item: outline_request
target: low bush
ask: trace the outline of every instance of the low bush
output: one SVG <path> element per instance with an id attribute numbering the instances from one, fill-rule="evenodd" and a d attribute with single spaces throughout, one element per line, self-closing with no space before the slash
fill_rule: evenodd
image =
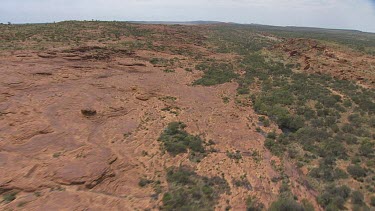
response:
<path id="1" fill-rule="evenodd" d="M 16 197 L 17 193 L 15 192 L 10 192 L 12 193 L 7 193 L 3 195 L 3 201 L 6 203 L 8 203 L 16 199 Z"/>
<path id="2" fill-rule="evenodd" d="M 238 179 L 234 179 L 233 182 L 234 186 L 239 187 L 245 188 L 245 189 L 249 190 L 249 191 L 253 189 L 252 186 L 246 177 L 244 177 L 240 176 L 242 177 Z"/>
<path id="3" fill-rule="evenodd" d="M 166 73 L 174 73 L 176 71 L 173 69 L 164 69 L 163 71 Z"/>
<path id="4" fill-rule="evenodd" d="M 193 84 L 194 85 L 213 86 L 214 85 L 221 84 L 229 82 L 233 79 L 237 77 L 237 74 L 227 70 L 209 70 L 205 72 L 203 77 L 200 79 L 196 80 Z"/>
<path id="5" fill-rule="evenodd" d="M 242 159 L 242 155 L 241 155 L 240 151 L 237 151 L 233 152 L 227 151 L 226 154 L 230 159 L 233 159 L 238 161 L 238 160 Z"/>
<path id="6" fill-rule="evenodd" d="M 203 154 L 206 152 L 203 144 L 203 140 L 198 136 L 194 136 L 187 133 L 184 129 L 187 126 L 181 122 L 170 122 L 166 128 L 160 136 L 158 140 L 163 143 L 163 148 L 169 153 L 174 156 L 181 153 L 186 153 L 190 148 L 191 153 L 199 154 Z"/>
<path id="7" fill-rule="evenodd" d="M 140 187 L 144 187 L 148 185 L 149 184 L 153 183 L 153 181 L 151 180 L 149 180 L 145 178 L 141 178 L 138 183 L 138 184 Z"/>
<path id="8" fill-rule="evenodd" d="M 230 188 L 226 180 L 222 178 L 218 177 L 211 177 L 213 178 L 203 177 L 198 175 L 193 171 L 187 167 L 183 166 L 179 167 L 173 167 L 168 169 L 167 176 L 167 180 L 169 188 L 169 191 L 165 193 L 162 199 L 163 205 L 159 208 L 162 210 L 185 210 L 189 211 L 200 210 L 213 210 L 221 194 L 229 192 Z"/>
<path id="9" fill-rule="evenodd" d="M 294 199 L 290 198 L 279 197 L 279 199 L 271 204 L 269 211 L 305 211 L 304 207 L 296 201 Z"/>
<path id="10" fill-rule="evenodd" d="M 284 146 L 280 144 L 280 143 L 273 139 L 267 138 L 264 143 L 264 145 L 267 149 L 271 151 L 272 154 L 277 155 L 282 155 L 282 154 L 285 150 Z"/>
<path id="11" fill-rule="evenodd" d="M 351 199 L 352 204 L 363 205 L 364 203 L 364 197 L 362 193 L 358 191 L 353 191 Z"/>
<path id="12" fill-rule="evenodd" d="M 163 58 L 152 58 L 150 61 L 151 64 L 158 65 L 156 64 L 161 65 L 166 65 L 168 62 L 168 60 Z"/>
<path id="13" fill-rule="evenodd" d="M 375 207 L 375 196 L 371 196 L 370 201 L 370 205 L 374 207 Z"/>
<path id="14" fill-rule="evenodd" d="M 347 167 L 347 170 L 350 175 L 355 179 L 358 179 L 366 176 L 366 170 L 364 169 L 359 165 L 351 165 Z"/>
<path id="15" fill-rule="evenodd" d="M 260 211 L 264 210 L 264 204 L 260 203 L 256 197 L 248 197 L 246 200 L 246 211 Z"/>
<path id="16" fill-rule="evenodd" d="M 351 189 L 345 185 L 337 187 L 333 185 L 330 185 L 326 187 L 324 192 L 320 195 L 319 195 L 317 199 L 319 204 L 327 210 L 336 210 L 345 209 L 345 204 L 349 197 L 351 192 Z"/>
<path id="17" fill-rule="evenodd" d="M 375 146 L 375 142 L 371 142 L 371 141 L 366 140 L 362 142 L 359 148 L 359 153 L 363 156 L 367 157 L 368 158 L 374 157 Z"/>
<path id="18" fill-rule="evenodd" d="M 199 79 L 193 82 L 193 85 L 211 86 L 219 84 L 221 84 L 229 82 L 233 79 L 237 78 L 238 76 L 237 74 L 233 72 L 232 66 L 227 64 L 218 64 L 214 63 L 209 66 L 199 67 L 195 67 L 198 69 L 204 70 L 204 75 Z"/>

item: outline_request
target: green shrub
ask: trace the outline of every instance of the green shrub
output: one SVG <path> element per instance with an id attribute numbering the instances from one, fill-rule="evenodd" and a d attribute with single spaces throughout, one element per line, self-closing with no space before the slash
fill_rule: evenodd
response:
<path id="1" fill-rule="evenodd" d="M 280 143 L 273 139 L 267 138 L 264 143 L 264 146 L 269 150 L 270 150 L 271 153 L 275 155 L 281 155 L 285 150 L 284 148 Z"/>
<path id="2" fill-rule="evenodd" d="M 359 152 L 361 155 L 369 158 L 373 156 L 374 155 L 375 147 L 375 142 L 367 141 L 367 140 L 362 142 L 359 148 Z"/>
<path id="3" fill-rule="evenodd" d="M 346 107 L 351 107 L 352 106 L 352 102 L 351 101 L 347 99 L 348 100 L 344 100 L 343 105 Z"/>
<path id="4" fill-rule="evenodd" d="M 315 210 L 313 204 L 309 201 L 307 199 L 303 199 L 302 202 L 303 206 L 305 211 L 313 211 Z"/>
<path id="5" fill-rule="evenodd" d="M 344 185 L 344 186 L 337 187 L 333 185 L 330 185 L 325 188 L 325 190 L 322 194 L 318 196 L 317 200 L 320 205 L 328 210 L 332 210 L 345 209 L 344 205 L 347 200 L 349 197 L 351 192 L 350 188 Z"/>
<path id="6" fill-rule="evenodd" d="M 240 176 L 242 177 L 238 179 L 234 179 L 233 182 L 234 186 L 238 187 L 242 187 L 248 190 L 252 190 L 252 186 L 246 177 L 244 177 Z"/>
<path id="7" fill-rule="evenodd" d="M 174 73 L 176 71 L 173 69 L 164 69 L 163 71 L 166 73 Z"/>
<path id="8" fill-rule="evenodd" d="M 267 134 L 267 138 L 275 140 L 277 138 L 277 134 L 273 131 L 274 132 L 271 132 Z"/>
<path id="9" fill-rule="evenodd" d="M 230 98 L 225 96 L 226 97 L 222 97 L 223 102 L 226 104 L 228 104 L 230 102 Z"/>
<path id="10" fill-rule="evenodd" d="M 371 117 L 368 122 L 369 126 L 373 127 L 374 129 L 375 127 L 375 117 Z"/>
<path id="11" fill-rule="evenodd" d="M 199 63 L 201 64 L 197 64 L 195 67 L 195 69 L 203 71 L 204 70 L 206 70 L 210 68 L 210 65 L 207 63 Z"/>
<path id="12" fill-rule="evenodd" d="M 365 169 L 364 169 L 359 165 L 351 165 L 347 167 L 348 174 L 349 173 L 354 179 L 358 179 L 366 176 L 366 172 Z"/>
<path id="13" fill-rule="evenodd" d="M 184 129 L 186 125 L 180 122 L 170 122 L 167 127 L 160 136 L 158 140 L 163 144 L 164 149 L 172 155 L 174 156 L 181 153 L 186 153 L 188 149 L 190 149 L 192 153 L 200 154 L 204 154 L 205 153 L 205 149 L 203 145 L 203 140 L 198 136 L 194 136 L 187 133 Z"/>
<path id="14" fill-rule="evenodd" d="M 263 126 L 265 127 L 269 127 L 271 123 L 270 123 L 269 119 L 265 119 L 263 122 Z"/>
<path id="15" fill-rule="evenodd" d="M 374 207 L 375 207 L 375 196 L 371 196 L 370 201 L 370 205 Z"/>
<path id="16" fill-rule="evenodd" d="M 22 201 L 18 203 L 17 206 L 18 207 L 22 207 L 29 203 L 30 202 L 24 201 Z"/>
<path id="17" fill-rule="evenodd" d="M 157 64 L 161 65 L 165 65 L 168 61 L 167 59 L 161 58 L 152 58 L 150 61 L 150 63 L 156 65 Z"/>
<path id="18" fill-rule="evenodd" d="M 348 120 L 349 120 L 351 124 L 357 127 L 360 127 L 363 121 L 360 115 L 358 114 L 352 114 L 348 116 Z"/>
<path id="19" fill-rule="evenodd" d="M 214 63 L 207 67 L 200 67 L 198 68 L 204 70 L 204 75 L 199 79 L 194 82 L 193 81 L 193 85 L 198 85 L 209 86 L 226 83 L 231 81 L 231 80 L 236 78 L 239 76 L 235 73 L 234 73 L 232 69 L 233 67 L 227 64 L 219 63 L 221 64 L 216 64 Z"/>
<path id="20" fill-rule="evenodd" d="M 305 211 L 304 207 L 297 202 L 293 199 L 289 198 L 279 197 L 279 199 L 271 204 L 269 211 Z"/>
<path id="21" fill-rule="evenodd" d="M 167 176 L 167 180 L 169 188 L 168 192 L 165 193 L 162 199 L 163 205 L 159 208 L 162 210 L 185 210 L 189 211 L 202 210 L 212 210 L 216 204 L 218 200 L 220 195 L 230 190 L 229 186 L 225 179 L 217 177 L 207 178 L 209 177 L 203 177 L 198 175 L 193 171 L 187 167 L 183 166 L 181 167 L 173 167 L 168 169 Z"/>
<path id="22" fill-rule="evenodd" d="M 264 204 L 260 203 L 256 197 L 248 197 L 246 200 L 246 211 L 262 211 L 264 208 Z"/>
<path id="23" fill-rule="evenodd" d="M 346 143 L 349 144 L 357 144 L 358 140 L 358 139 L 355 135 L 349 134 L 344 134 L 341 138 L 343 141 L 344 139 Z"/>
<path id="24" fill-rule="evenodd" d="M 144 187 L 149 184 L 153 183 L 153 181 L 151 180 L 149 180 L 145 178 L 141 178 L 139 182 L 138 181 L 138 185 L 141 187 Z"/>
<path id="25" fill-rule="evenodd" d="M 230 71 L 224 70 L 208 70 L 210 71 L 206 71 L 204 75 L 201 79 L 196 80 L 193 84 L 194 85 L 212 86 L 214 85 L 221 84 L 229 82 L 233 79 L 237 77 L 237 74 L 234 73 Z"/>
<path id="26" fill-rule="evenodd" d="M 238 161 L 238 160 L 242 159 L 242 155 L 241 155 L 240 151 L 237 151 L 233 152 L 227 151 L 226 154 L 230 159 L 233 159 Z"/>
<path id="27" fill-rule="evenodd" d="M 7 193 L 3 195 L 3 201 L 6 203 L 8 203 L 16 199 L 16 197 L 17 193 L 15 192 L 10 192 L 12 193 Z"/>
<path id="28" fill-rule="evenodd" d="M 364 197 L 362 193 L 358 191 L 354 191 L 352 194 L 352 196 L 351 200 L 352 204 L 363 205 L 364 203 Z"/>
<path id="29" fill-rule="evenodd" d="M 237 92 L 239 95 L 243 95 L 250 94 L 250 91 L 248 87 L 240 86 L 237 88 Z"/>
<path id="30" fill-rule="evenodd" d="M 309 177 L 310 176 L 314 178 L 322 180 L 326 182 L 332 182 L 338 179 L 344 179 L 348 178 L 348 175 L 342 170 L 338 168 L 335 168 L 331 165 L 324 165 L 320 164 L 318 168 L 316 168 L 312 169 L 309 173 Z"/>

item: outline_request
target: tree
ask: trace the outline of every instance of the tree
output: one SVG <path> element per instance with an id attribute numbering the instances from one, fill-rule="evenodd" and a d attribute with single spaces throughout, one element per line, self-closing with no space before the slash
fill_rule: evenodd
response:
<path id="1" fill-rule="evenodd" d="M 352 194 L 352 204 L 356 204 L 361 205 L 364 203 L 364 197 L 362 193 L 358 191 L 354 191 Z"/>
<path id="2" fill-rule="evenodd" d="M 272 203 L 269 209 L 269 211 L 304 211 L 304 208 L 299 203 L 294 200 L 290 198 L 288 198 L 280 197 L 278 200 Z"/>
<path id="3" fill-rule="evenodd" d="M 367 176 L 366 175 L 366 171 L 361 166 L 357 165 L 351 165 L 347 167 L 347 170 L 350 175 L 352 175 L 353 178 L 356 179 L 363 177 Z"/>

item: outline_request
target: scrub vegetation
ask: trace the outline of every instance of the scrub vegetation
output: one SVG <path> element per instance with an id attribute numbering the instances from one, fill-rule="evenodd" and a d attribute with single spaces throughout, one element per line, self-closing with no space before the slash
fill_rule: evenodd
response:
<path id="1" fill-rule="evenodd" d="M 136 103 L 129 105 L 142 105 L 142 111 L 159 109 L 161 116 L 156 112 L 143 120 L 135 132 L 148 130 L 151 123 L 159 126 L 158 121 L 167 126 L 159 131 L 151 131 L 156 137 L 161 150 L 156 152 L 142 148 L 142 158 L 137 160 L 145 166 L 148 158 L 158 156 L 169 159 L 161 162 L 164 166 L 158 166 L 158 175 L 138 175 L 139 181 L 136 187 L 145 190 L 153 187 L 162 198 L 154 197 L 154 207 L 163 210 L 215 210 L 223 196 L 228 196 L 235 190 L 246 191 L 241 199 L 247 210 L 314 210 L 314 206 L 327 210 L 372 210 L 375 204 L 375 93 L 373 80 L 356 75 L 352 77 L 339 77 L 349 72 L 339 69 L 345 65 L 352 65 L 350 70 L 361 71 L 373 76 L 373 57 L 375 53 L 375 34 L 354 31 L 230 24 L 217 24 L 198 26 L 167 25 L 153 26 L 124 22 L 66 21 L 58 23 L 15 25 L 0 25 L 0 55 L 11 54 L 19 50 L 26 52 L 18 57 L 46 60 L 56 58 L 66 61 L 92 65 L 104 72 L 91 77 L 101 81 L 85 84 L 102 89 L 112 88 L 108 93 L 119 92 L 126 94 L 132 92 L 135 96 L 120 101 L 125 103 L 135 99 Z M 225 134 L 209 134 L 222 129 L 221 125 L 212 127 L 212 131 L 194 131 L 181 121 L 196 108 L 193 104 L 205 103 L 207 92 L 225 87 L 224 91 L 216 94 L 219 100 L 209 108 L 217 117 L 228 114 L 228 121 L 236 120 L 250 112 L 259 124 L 253 122 L 246 124 L 246 131 L 260 134 L 259 143 L 265 146 L 261 149 L 280 159 L 280 165 L 272 164 L 279 176 L 265 181 L 262 175 L 231 175 L 205 159 L 222 160 L 240 169 L 256 159 L 257 166 L 267 161 L 260 152 L 250 149 L 247 153 L 227 146 L 237 140 L 221 140 Z M 247 178 L 259 179 L 260 183 L 275 185 L 279 190 L 278 194 L 266 192 L 272 197 L 257 197 L 258 184 Z M 120 88 L 121 83 L 135 83 L 140 81 L 160 83 L 156 92 L 140 94 L 144 84 Z M 334 49 L 346 49 L 351 55 L 362 56 L 360 61 L 347 61 L 329 52 L 330 46 Z M 296 197 L 299 193 L 293 190 L 300 187 L 291 186 L 293 179 L 312 193 L 316 193 L 316 198 L 303 199 Z M 3 189 L 3 204 L 13 204 L 22 194 Z M 70 78 L 55 73 L 37 72 L 32 77 L 55 77 L 53 83 L 62 83 Z M 74 65 L 76 74 L 83 72 L 88 75 L 74 75 L 75 80 L 83 78 L 89 80 L 90 68 Z M 302 52 L 313 52 L 316 57 L 324 55 L 324 59 L 312 61 L 317 63 L 314 72 L 310 65 L 311 55 L 295 57 Z M 286 173 L 284 163 L 290 164 L 300 177 L 290 178 Z M 128 132 L 124 136 L 127 141 L 112 144 L 129 144 L 130 140 L 145 136 Z M 92 121 L 109 115 L 98 110 L 98 115 L 88 115 Z M 293 41 L 305 51 L 287 51 Z M 371 65 L 371 69 L 361 70 L 356 66 L 367 62 Z M 338 75 L 319 70 L 327 67 L 338 70 Z M 177 84 L 190 95 L 176 92 L 173 83 Z M 204 124 L 215 124 L 215 117 L 199 116 L 208 120 Z M 10 78 L 9 87 L 16 87 L 22 83 Z M 116 85 L 110 84 L 112 73 L 118 74 Z M 69 153 L 56 156 L 52 160 L 67 159 Z M 230 210 L 234 203 L 227 198 L 225 209 Z M 212 176 L 203 176 L 208 164 L 211 169 Z M 213 148 L 217 140 L 204 140 L 216 136 L 221 147 Z M 196 91 L 200 95 L 194 101 L 185 97 L 194 95 Z M 275 199 L 267 204 L 263 203 L 264 198 Z M 4 102 L 13 92 L 5 92 Z M 28 52 L 36 51 L 36 55 L 28 56 Z M 129 195 L 129 202 L 138 200 Z M 155 145 L 151 142 L 138 147 Z M 160 84 L 163 79 L 173 81 Z M 14 113 L 8 112 L 0 113 L 4 116 Z M 120 75 L 126 75 L 127 79 L 122 80 Z M 164 95 L 157 101 L 152 98 Z M 198 120 L 192 118 L 188 125 Z M 141 165 L 132 163 L 139 170 Z M 106 66 L 94 63 L 105 62 Z M 94 180 L 102 183 L 101 178 Z M 166 90 L 172 93 L 161 93 Z M 310 47 L 305 43 L 313 43 Z M 9 123 L 13 127 L 18 125 Z"/>

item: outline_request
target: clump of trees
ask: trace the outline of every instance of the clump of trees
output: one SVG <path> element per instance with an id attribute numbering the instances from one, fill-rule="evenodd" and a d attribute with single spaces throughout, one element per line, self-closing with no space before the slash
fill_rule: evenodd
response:
<path id="1" fill-rule="evenodd" d="M 359 165 L 357 164 L 355 165 L 351 165 L 347 167 L 347 170 L 350 175 L 355 179 L 358 180 L 366 176 L 366 170 Z"/>
<path id="2" fill-rule="evenodd" d="M 248 197 L 246 201 L 246 211 L 260 211 L 264 210 L 264 204 L 258 201 L 259 200 L 255 197 Z"/>
<path id="3" fill-rule="evenodd" d="M 318 203 L 327 210 L 340 210 L 345 209 L 345 206 L 344 206 L 346 202 L 349 198 L 351 193 L 351 189 L 347 186 L 343 185 L 344 186 L 338 186 L 330 185 L 328 186 L 327 186 L 324 192 L 319 196 L 318 197 Z"/>
<path id="4" fill-rule="evenodd" d="M 159 209 L 164 210 L 213 210 L 221 194 L 228 192 L 229 194 L 230 188 L 227 182 L 224 178 L 216 177 L 209 178 L 197 175 L 194 171 L 189 168 L 185 166 L 179 167 L 173 167 L 168 169 L 167 176 L 167 180 L 169 188 L 169 191 L 165 193 L 162 199 L 163 204 Z"/>
<path id="5" fill-rule="evenodd" d="M 212 86 L 214 85 L 226 83 L 231 81 L 232 80 L 237 78 L 238 76 L 237 74 L 233 72 L 233 66 L 229 64 L 223 63 L 213 63 L 209 64 L 203 63 L 201 64 L 196 66 L 196 69 L 204 71 L 204 75 L 199 79 L 193 82 L 193 85 Z"/>
<path id="6" fill-rule="evenodd" d="M 190 151 L 191 159 L 198 161 L 207 154 L 204 146 L 204 142 L 199 136 L 195 135 L 195 136 L 188 133 L 184 130 L 186 126 L 183 122 L 170 122 L 164 130 L 158 139 L 162 144 L 163 149 L 164 149 L 173 156 L 183 153 L 187 153 L 189 149 Z"/>
<path id="7" fill-rule="evenodd" d="M 269 211 L 291 211 L 289 210 L 298 211 L 305 211 L 304 207 L 292 198 L 288 198 L 280 197 L 278 200 L 272 203 L 269 209 Z"/>

